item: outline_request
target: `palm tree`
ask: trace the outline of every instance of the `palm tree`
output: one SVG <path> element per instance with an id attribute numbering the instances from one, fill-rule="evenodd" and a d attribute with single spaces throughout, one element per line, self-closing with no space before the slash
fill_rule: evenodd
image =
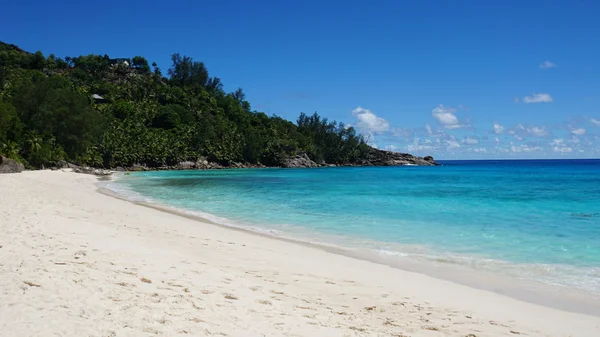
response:
<path id="1" fill-rule="evenodd" d="M 42 140 L 40 136 L 35 133 L 31 133 L 26 142 L 28 145 L 30 154 L 34 154 L 38 152 L 41 149 L 42 145 Z"/>
<path id="2" fill-rule="evenodd" d="M 17 143 L 10 141 L 6 142 L 8 143 L 4 143 L 0 144 L 0 153 L 4 154 L 7 157 L 13 159 L 17 159 L 20 151 L 20 149 Z"/>

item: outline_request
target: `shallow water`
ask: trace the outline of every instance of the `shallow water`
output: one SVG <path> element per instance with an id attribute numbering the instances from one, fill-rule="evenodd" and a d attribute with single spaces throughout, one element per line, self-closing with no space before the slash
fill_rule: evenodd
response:
<path id="1" fill-rule="evenodd" d="M 396 167 L 228 170 L 216 171 L 176 171 L 144 172 L 121 175 L 115 180 L 107 183 L 107 187 L 130 198 L 159 203 L 198 214 L 217 222 L 311 242 L 330 244 L 389 257 L 423 259 L 437 263 L 462 266 L 589 291 L 600 295 L 600 160 L 552 161 L 471 161 L 447 162 L 441 167 Z"/>

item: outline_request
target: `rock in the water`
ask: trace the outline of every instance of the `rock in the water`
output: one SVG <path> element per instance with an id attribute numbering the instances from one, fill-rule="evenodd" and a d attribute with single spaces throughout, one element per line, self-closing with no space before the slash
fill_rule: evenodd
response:
<path id="1" fill-rule="evenodd" d="M 283 165 L 281 166 L 288 168 L 307 168 L 318 167 L 319 165 L 310 159 L 306 153 L 300 153 L 295 156 L 287 159 L 283 161 Z"/>
<path id="2" fill-rule="evenodd" d="M 24 170 L 24 166 L 14 160 L 1 156 L 0 157 L 0 173 L 18 173 L 23 171 Z"/>

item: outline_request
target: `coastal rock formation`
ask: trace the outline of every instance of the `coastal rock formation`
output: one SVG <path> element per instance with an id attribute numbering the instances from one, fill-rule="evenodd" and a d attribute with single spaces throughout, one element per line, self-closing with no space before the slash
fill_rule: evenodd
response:
<path id="1" fill-rule="evenodd" d="M 296 156 L 288 158 L 283 161 L 282 166 L 286 168 L 305 168 L 318 167 L 319 165 L 310 159 L 306 153 L 298 153 L 300 154 L 296 154 Z"/>
<path id="2" fill-rule="evenodd" d="M 201 158 L 196 161 L 195 166 L 196 169 L 205 169 L 209 168 L 209 163 L 207 159 L 205 158 Z"/>
<path id="3" fill-rule="evenodd" d="M 196 163 L 191 161 L 186 161 L 178 163 L 177 168 L 181 170 L 187 170 L 196 168 Z"/>
<path id="4" fill-rule="evenodd" d="M 133 166 L 129 168 L 129 171 L 146 171 L 149 169 L 145 166 L 140 164 L 134 164 Z"/>
<path id="5" fill-rule="evenodd" d="M 0 157 L 0 173 L 18 173 L 24 170 L 24 166 L 21 164 L 11 159 L 1 156 Z"/>
<path id="6" fill-rule="evenodd" d="M 368 153 L 367 158 L 359 163 L 360 166 L 401 166 L 405 165 L 428 166 L 435 166 L 439 165 L 431 156 L 421 157 L 414 156 L 410 154 L 387 151 L 371 148 L 370 152 Z"/>
<path id="7" fill-rule="evenodd" d="M 402 166 L 406 165 L 425 166 L 435 166 L 439 165 L 432 156 L 419 157 L 408 154 L 380 150 L 372 148 L 365 159 L 355 164 L 347 164 L 350 166 Z M 264 168 L 264 165 L 247 163 L 235 162 L 224 166 L 218 163 L 210 162 L 206 158 L 202 158 L 195 162 L 187 161 L 179 163 L 173 167 L 157 168 L 160 169 L 173 169 L 182 170 L 197 169 L 201 170 L 220 169 L 251 168 Z M 296 155 L 283 159 L 279 167 L 286 168 L 307 168 L 347 166 L 343 164 L 336 165 L 324 162 L 316 163 L 305 153 L 299 151 Z M 135 170 L 134 167 L 129 170 Z"/>

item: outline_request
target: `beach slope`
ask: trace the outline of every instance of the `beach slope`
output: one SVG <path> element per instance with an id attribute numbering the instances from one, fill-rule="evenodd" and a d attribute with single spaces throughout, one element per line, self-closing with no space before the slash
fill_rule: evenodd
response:
<path id="1" fill-rule="evenodd" d="M 600 318 L 562 311 L 520 301 L 497 294 L 410 272 L 323 251 L 318 249 L 201 222 L 114 198 L 97 192 L 95 176 L 58 171 L 35 171 L 0 176 L 0 336 L 360 336 L 600 336 Z"/>

